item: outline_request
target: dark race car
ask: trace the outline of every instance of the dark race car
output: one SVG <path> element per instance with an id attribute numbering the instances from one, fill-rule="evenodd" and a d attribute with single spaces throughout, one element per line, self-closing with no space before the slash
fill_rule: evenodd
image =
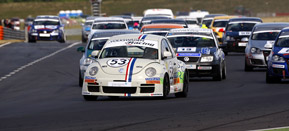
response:
<path id="1" fill-rule="evenodd" d="M 250 17 L 243 17 L 239 18 L 234 18 L 230 19 L 225 29 L 225 32 L 223 38 L 223 43 L 221 47 L 224 50 L 225 54 L 228 54 L 228 52 L 244 52 L 244 51 L 249 39 L 249 37 L 254 26 L 258 23 L 262 23 L 262 21 L 260 18 Z"/>

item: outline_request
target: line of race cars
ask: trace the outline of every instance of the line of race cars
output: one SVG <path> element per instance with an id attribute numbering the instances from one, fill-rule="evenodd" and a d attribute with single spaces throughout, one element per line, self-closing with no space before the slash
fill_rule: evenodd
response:
<path id="1" fill-rule="evenodd" d="M 82 88 L 82 94 L 85 100 L 96 100 L 98 96 L 108 96 L 112 98 L 116 98 L 122 96 L 157 96 L 165 98 L 171 93 L 174 93 L 176 97 L 186 97 L 188 92 L 189 83 L 189 79 L 193 77 L 210 77 L 214 80 L 220 81 L 226 79 L 226 63 L 225 56 L 232 52 L 245 52 L 244 71 L 252 71 L 255 67 L 267 68 L 266 79 L 267 83 L 279 82 L 283 79 L 289 78 L 289 27 L 289 23 L 262 23 L 261 18 L 238 16 L 230 16 L 222 14 L 208 14 L 206 12 L 198 12 L 205 15 L 202 16 L 201 24 L 197 24 L 200 20 L 200 14 L 196 17 L 186 16 L 178 16 L 175 20 L 171 9 L 147 9 L 143 18 L 137 17 L 135 20 L 122 15 L 110 17 L 88 17 L 83 25 L 82 34 L 82 41 L 87 43 L 86 47 L 79 47 L 77 50 L 84 53 L 80 60 L 79 75 L 79 84 Z M 56 40 L 60 42 L 65 42 L 65 37 L 62 24 L 55 16 L 39 16 L 34 21 L 29 32 L 29 41 L 34 42 L 37 40 Z M 194 15 L 198 13 L 193 12 Z"/>

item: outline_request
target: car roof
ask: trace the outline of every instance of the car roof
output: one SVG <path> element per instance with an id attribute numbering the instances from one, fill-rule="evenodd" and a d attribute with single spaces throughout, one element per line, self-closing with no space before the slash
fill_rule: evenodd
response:
<path id="1" fill-rule="evenodd" d="M 213 18 L 217 16 L 228 16 L 225 14 L 209 14 L 207 15 L 206 16 L 205 14 L 204 19 L 207 18 Z"/>
<path id="2" fill-rule="evenodd" d="M 239 18 L 232 18 L 228 21 L 231 22 L 245 21 L 253 21 L 262 22 L 262 20 L 260 18 L 256 17 L 241 17 Z"/>
<path id="3" fill-rule="evenodd" d="M 213 18 L 216 20 L 217 19 L 226 19 L 239 18 L 239 16 L 217 16 Z"/>
<path id="4" fill-rule="evenodd" d="M 211 29 L 196 28 L 184 28 L 180 29 L 172 29 L 168 32 L 171 33 L 199 33 L 208 34 L 212 34 L 213 33 Z"/>
<path id="5" fill-rule="evenodd" d="M 110 37 L 111 38 L 107 41 L 111 41 L 126 40 L 130 40 L 134 41 L 142 39 L 146 40 L 157 41 L 159 42 L 160 41 L 164 38 L 166 37 L 162 36 L 149 34 L 125 34 L 123 35 L 118 35 Z M 105 44 L 103 48 L 105 48 L 109 45 Z M 144 36 L 146 37 L 143 37 Z"/>
<path id="6" fill-rule="evenodd" d="M 85 19 L 87 20 L 94 20 L 96 18 L 100 18 L 96 16 L 90 16 Z"/>
<path id="7" fill-rule="evenodd" d="M 258 31 L 269 30 L 282 30 L 284 28 L 289 27 L 289 23 L 281 22 L 277 22 L 279 23 L 260 23 L 255 25 L 254 28 L 254 32 Z"/>
<path id="8" fill-rule="evenodd" d="M 108 21 L 115 20 L 118 21 L 116 20 L 123 21 L 124 21 L 124 19 L 119 17 L 99 17 L 94 19 L 95 22 L 100 21 Z"/>
<path id="9" fill-rule="evenodd" d="M 140 31 L 136 30 L 129 30 L 126 29 L 122 30 L 106 30 L 93 32 L 93 33 L 92 37 L 95 38 L 109 37 L 120 34 L 140 34 Z"/>
<path id="10" fill-rule="evenodd" d="M 147 24 L 149 25 L 145 25 L 141 28 L 183 28 L 183 26 L 178 24 Z"/>
<path id="11" fill-rule="evenodd" d="M 58 16 L 48 15 L 40 15 L 35 18 L 37 19 L 59 19 L 59 17 Z"/>

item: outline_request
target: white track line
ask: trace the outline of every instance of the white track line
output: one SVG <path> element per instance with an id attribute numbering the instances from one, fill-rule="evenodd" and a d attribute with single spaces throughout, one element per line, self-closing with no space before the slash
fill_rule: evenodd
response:
<path id="1" fill-rule="evenodd" d="M 81 42 L 78 42 L 74 43 L 66 47 L 56 51 L 55 52 L 43 57 L 36 60 L 20 67 L 16 69 L 8 74 L 0 78 L 0 82 L 12 76 L 13 75 L 14 75 L 18 72 L 26 68 L 35 64 L 39 62 L 55 55 L 74 46 L 80 44 L 81 44 Z"/>
<path id="2" fill-rule="evenodd" d="M 0 47 L 1 47 L 11 44 L 13 42 L 6 42 L 8 43 L 1 44 Z"/>
<path id="3" fill-rule="evenodd" d="M 285 127 L 281 127 L 273 128 L 264 129 L 250 130 L 251 131 L 265 131 L 273 130 L 277 130 L 281 129 L 279 130 L 284 129 L 289 129 L 289 126 Z"/>

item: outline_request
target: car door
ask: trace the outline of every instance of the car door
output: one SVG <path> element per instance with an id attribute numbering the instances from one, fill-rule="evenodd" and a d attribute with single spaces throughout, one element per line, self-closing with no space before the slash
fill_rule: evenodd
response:
<path id="1" fill-rule="evenodd" d="M 162 58 L 164 62 L 168 72 L 170 81 L 170 85 L 175 85 L 176 82 L 174 82 L 174 76 L 177 75 L 177 64 L 178 66 L 177 60 L 177 56 L 176 58 L 175 54 L 172 49 L 168 41 L 169 40 L 163 39 L 162 42 Z M 164 58 L 163 55 L 164 57 L 163 53 L 166 51 L 167 51 L 171 53 L 171 56 Z"/>

